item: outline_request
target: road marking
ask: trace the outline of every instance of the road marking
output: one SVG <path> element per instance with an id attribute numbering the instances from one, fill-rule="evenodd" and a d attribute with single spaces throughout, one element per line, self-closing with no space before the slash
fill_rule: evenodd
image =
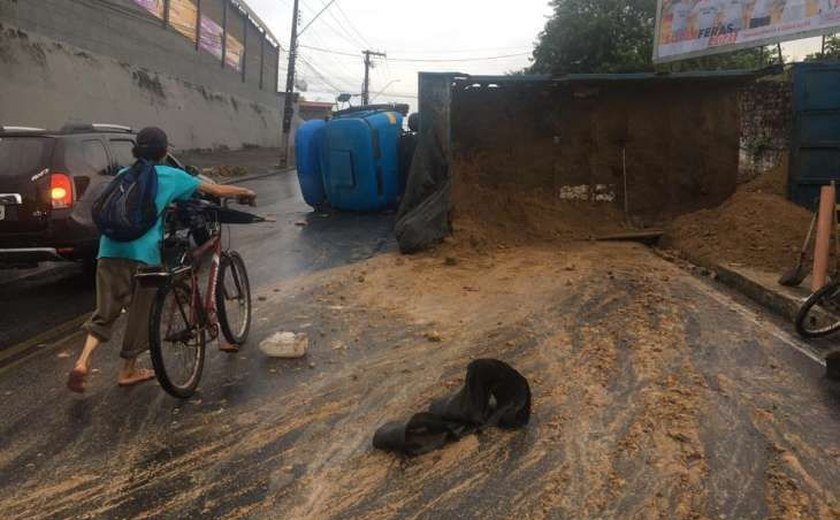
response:
<path id="1" fill-rule="evenodd" d="M 58 339 L 64 337 L 70 336 L 72 332 L 77 331 L 88 318 L 89 312 L 87 314 L 77 317 L 11 347 L 4 349 L 0 353 L 0 374 L 41 352 L 47 351 L 59 344 Z M 46 349 L 40 349 L 34 350 L 37 345 L 51 343 Z M 9 360 L 21 354 L 25 354 L 18 359 L 5 364 Z M 33 352 L 27 353 L 28 350 Z"/>
<path id="2" fill-rule="evenodd" d="M 733 310 L 744 318 L 759 324 L 769 333 L 774 337 L 818 364 L 824 367 L 826 363 L 822 356 L 809 345 L 794 338 L 789 333 L 770 321 L 766 318 L 747 306 L 736 300 L 727 294 L 712 287 L 693 276 L 688 275 L 692 282 L 697 288 L 701 287 L 705 289 L 703 292 L 719 303 Z M 760 323 L 758 318 L 761 318 Z"/>

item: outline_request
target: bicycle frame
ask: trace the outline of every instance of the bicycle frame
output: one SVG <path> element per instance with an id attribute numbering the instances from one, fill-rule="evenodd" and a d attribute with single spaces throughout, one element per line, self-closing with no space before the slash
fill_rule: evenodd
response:
<path id="1" fill-rule="evenodd" d="M 206 328 L 211 331 L 211 337 L 216 338 L 219 333 L 218 313 L 216 306 L 216 287 L 221 257 L 221 234 L 216 234 L 203 244 L 189 252 L 194 266 L 198 266 L 202 258 L 212 250 L 212 259 L 209 267 L 208 286 L 205 292 L 203 303 L 201 299 L 200 285 L 198 277 L 199 267 L 190 268 L 190 272 L 192 291 L 190 308 L 195 315 L 190 315 L 190 323 L 198 323 L 202 328 Z"/>

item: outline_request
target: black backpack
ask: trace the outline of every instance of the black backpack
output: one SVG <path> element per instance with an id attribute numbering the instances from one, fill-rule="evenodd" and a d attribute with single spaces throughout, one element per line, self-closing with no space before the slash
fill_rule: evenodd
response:
<path id="1" fill-rule="evenodd" d="M 95 202 L 92 209 L 93 220 L 102 234 L 113 240 L 120 242 L 128 242 L 138 239 L 153 227 L 158 217 L 157 208 L 155 202 L 158 191 L 158 179 L 154 163 L 141 158 L 131 167 L 114 178 Z"/>

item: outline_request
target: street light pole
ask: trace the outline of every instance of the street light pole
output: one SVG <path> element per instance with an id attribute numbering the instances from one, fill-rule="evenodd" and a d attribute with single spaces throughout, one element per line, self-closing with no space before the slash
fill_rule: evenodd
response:
<path id="1" fill-rule="evenodd" d="M 362 104 L 367 106 L 370 102 L 369 81 L 369 70 L 373 65 L 370 57 L 380 57 L 384 58 L 388 56 L 384 53 L 367 50 L 364 51 L 362 51 L 365 57 L 364 63 L 365 67 L 364 81 L 362 95 Z"/>

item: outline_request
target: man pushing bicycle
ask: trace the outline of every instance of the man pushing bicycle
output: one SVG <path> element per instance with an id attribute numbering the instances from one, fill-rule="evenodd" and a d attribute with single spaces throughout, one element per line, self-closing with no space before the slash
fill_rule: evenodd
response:
<path id="1" fill-rule="evenodd" d="M 81 354 L 68 376 L 67 386 L 72 391 L 81 393 L 85 391 L 92 355 L 100 344 L 110 339 L 114 323 L 124 309 L 128 309 L 128 321 L 120 355 L 124 360 L 118 376 L 119 386 L 132 386 L 152 379 L 156 376 L 152 370 L 137 367 L 136 358 L 149 348 L 149 316 L 156 292 L 154 288 L 142 288 L 136 283 L 135 276 L 142 267 L 161 265 L 161 246 L 164 230 L 164 212 L 173 202 L 187 200 L 197 192 L 220 198 L 235 198 L 252 201 L 257 197 L 253 191 L 240 187 L 205 183 L 182 170 L 161 164 L 168 154 L 168 138 L 164 131 L 155 127 L 146 127 L 138 133 L 133 153 L 137 160 L 134 165 L 121 171 L 94 205 L 93 216 L 102 233 L 96 272 L 96 310 L 82 327 L 88 334 Z"/>

